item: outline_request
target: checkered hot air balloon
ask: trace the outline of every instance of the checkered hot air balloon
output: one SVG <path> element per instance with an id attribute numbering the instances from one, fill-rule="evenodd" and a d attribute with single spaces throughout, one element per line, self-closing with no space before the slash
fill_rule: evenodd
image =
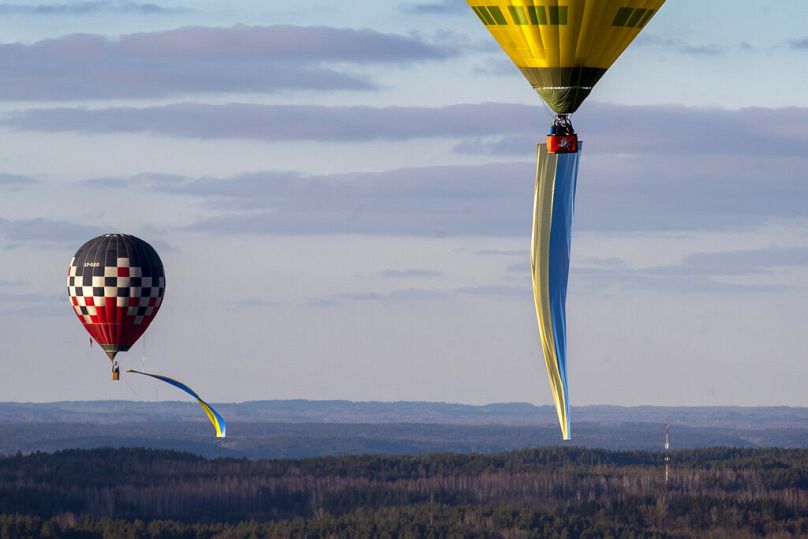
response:
<path id="1" fill-rule="evenodd" d="M 135 236 L 123 234 L 105 234 L 89 241 L 80 247 L 73 257 L 68 268 L 67 285 L 69 298 L 76 314 L 90 335 L 104 350 L 113 363 L 113 379 L 118 380 L 119 370 L 115 357 L 118 352 L 127 351 L 142 335 L 156 315 L 162 302 L 165 290 L 165 276 L 162 261 L 153 247 Z"/>

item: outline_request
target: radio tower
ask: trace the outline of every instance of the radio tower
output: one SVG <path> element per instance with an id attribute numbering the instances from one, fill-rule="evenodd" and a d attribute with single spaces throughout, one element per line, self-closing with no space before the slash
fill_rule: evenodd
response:
<path id="1" fill-rule="evenodd" d="M 670 427 L 669 421 L 666 417 L 665 426 L 665 441 L 664 446 L 665 452 L 664 456 L 665 472 L 665 490 L 666 496 L 668 492 L 669 476 L 669 466 L 670 456 L 669 458 L 670 439 L 669 435 Z"/>

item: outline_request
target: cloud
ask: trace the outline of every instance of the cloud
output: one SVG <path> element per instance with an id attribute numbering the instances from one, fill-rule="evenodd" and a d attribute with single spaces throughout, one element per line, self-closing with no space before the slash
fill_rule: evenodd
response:
<path id="1" fill-rule="evenodd" d="M 387 269 L 382 271 L 379 275 L 384 278 L 396 279 L 399 278 L 436 278 L 444 276 L 443 272 L 435 270 L 412 268 L 408 268 L 404 269 Z"/>
<path id="2" fill-rule="evenodd" d="M 679 265 L 648 268 L 647 272 L 659 275 L 689 275 L 693 276 L 708 275 L 743 275 L 766 274 L 775 269 L 790 267 L 808 267 L 808 248 L 796 247 L 770 247 L 763 249 L 741 250 L 720 252 L 698 253 L 687 256 Z"/>
<path id="3" fill-rule="evenodd" d="M 681 39 L 675 38 L 668 38 L 648 33 L 642 33 L 637 37 L 633 46 L 658 48 L 666 51 L 695 56 L 719 56 L 727 53 L 728 49 L 716 44 L 700 44 L 694 45 Z M 749 43 L 739 43 L 738 48 L 749 49 Z"/>
<path id="4" fill-rule="evenodd" d="M 207 210 L 207 216 L 187 225 L 187 230 L 216 235 L 309 235 L 354 234 L 392 236 L 529 236 L 532 216 L 532 190 L 536 164 L 528 160 L 509 163 L 409 168 L 367 173 L 308 175 L 292 171 L 266 171 L 221 178 L 188 178 L 147 174 L 129 178 L 95 180 L 94 186 L 136 189 L 196 198 Z M 588 154 L 586 144 L 581 164 L 576 203 L 576 231 L 615 232 L 658 232 L 747 229 L 769 223 L 808 218 L 807 156 L 775 156 L 743 146 L 735 156 L 697 152 L 688 153 Z"/>
<path id="5" fill-rule="evenodd" d="M 268 141 L 292 141 L 349 142 L 435 138 L 458 139 L 454 151 L 467 154 L 528 155 L 535 151 L 535 143 L 543 138 L 546 120 L 539 106 L 496 103 L 465 104 L 440 107 L 390 107 L 238 104 L 216 105 L 186 103 L 156 107 L 72 108 L 33 109 L 18 111 L 7 116 L 1 124 L 16 130 L 48 132 L 77 132 L 89 134 L 142 133 L 200 139 L 250 139 Z M 729 155 L 804 156 L 808 138 L 808 108 L 749 108 L 737 110 L 675 106 L 630 106 L 585 102 L 585 113 L 574 121 L 585 145 L 585 154 L 680 155 L 692 154 Z"/>
<path id="6" fill-rule="evenodd" d="M 349 292 L 336 294 L 313 299 L 308 304 L 312 306 L 323 307 L 331 307 L 346 303 L 363 302 L 396 303 L 423 301 L 440 301 L 448 299 L 449 296 L 444 292 L 429 289 L 407 288 L 386 292 Z"/>
<path id="7" fill-rule="evenodd" d="M 232 302 L 231 304 L 235 307 L 241 309 L 257 309 L 271 307 L 275 306 L 278 304 L 274 301 L 258 298 L 249 298 Z"/>
<path id="8" fill-rule="evenodd" d="M 347 292 L 315 298 L 308 303 L 312 306 L 325 307 L 332 307 L 348 303 L 365 303 L 369 302 L 384 303 L 398 303 L 428 301 L 448 301 L 458 296 L 466 296 L 510 298 L 512 297 L 529 298 L 531 294 L 529 282 L 525 287 L 515 287 L 490 284 L 485 284 L 474 287 L 463 287 L 444 291 L 431 289 L 413 288 L 400 289 L 389 292 Z"/>
<path id="9" fill-rule="evenodd" d="M 507 250 L 503 249 L 483 249 L 475 251 L 475 254 L 483 256 L 524 256 L 525 254 L 524 250 L 522 249 Z"/>
<path id="10" fill-rule="evenodd" d="M 481 286 L 459 288 L 455 289 L 455 293 L 463 295 L 482 296 L 508 296 L 529 297 L 531 293 L 529 284 L 525 287 L 504 286 L 500 285 L 486 284 Z"/>
<path id="11" fill-rule="evenodd" d="M 173 174 L 147 173 L 142 173 L 125 178 L 125 181 L 120 178 L 111 177 L 90 179 L 84 182 L 88 186 L 100 188 L 123 189 L 136 187 L 146 189 L 153 189 L 160 187 L 158 190 L 171 190 L 171 186 L 182 186 L 188 179 L 184 176 Z"/>
<path id="12" fill-rule="evenodd" d="M 496 78 L 500 79 L 504 77 L 513 77 L 517 78 L 522 76 L 519 70 L 509 58 L 501 58 L 501 48 L 492 40 L 488 40 L 483 44 L 479 45 L 478 48 L 481 52 L 496 54 L 493 58 L 486 58 L 484 62 L 480 62 L 476 64 L 473 70 L 474 74 L 483 76 Z"/>
<path id="13" fill-rule="evenodd" d="M 229 28 L 188 27 L 173 30 L 125 35 L 115 39 L 93 34 L 77 34 L 25 44 L 0 44 L 0 63 L 3 67 L 3 83 L 0 87 L 0 100 L 20 100 L 24 101 L 162 97 L 186 93 L 269 93 L 300 90 L 328 91 L 345 90 L 374 90 L 375 84 L 364 77 L 334 68 L 333 64 L 351 65 L 384 64 L 393 65 L 445 59 L 457 53 L 451 47 L 430 44 L 416 37 L 374 31 L 320 27 L 274 26 L 266 27 L 233 26 Z"/>
<path id="14" fill-rule="evenodd" d="M 794 287 L 777 282 L 750 282 L 742 279 L 770 273 L 776 269 L 791 267 L 808 267 L 808 248 L 794 247 L 785 248 L 770 247 L 761 249 L 695 253 L 685 257 L 677 264 L 641 267 L 630 267 L 617 259 L 596 260 L 588 259 L 581 265 L 576 265 L 572 271 L 575 280 L 593 288 L 621 288 L 683 293 L 757 293 L 786 292 Z"/>
<path id="15" fill-rule="evenodd" d="M 201 197 L 212 209 L 227 212 L 190 225 L 189 230 L 214 234 L 269 234 L 292 235 L 345 234 L 440 236 L 474 235 L 493 236 L 507 235 L 530 224 L 531 199 L 525 195 L 523 178 L 531 176 L 532 164 L 459 167 L 430 167 L 392 170 L 383 172 L 306 176 L 291 172 L 270 172 L 250 174 L 225 179 L 209 178 L 190 180 L 182 185 L 153 185 L 154 190 Z M 491 181 L 500 175 L 511 179 Z"/>
<path id="16" fill-rule="evenodd" d="M 206 139 L 224 139 L 233 138 L 275 141 L 304 140 L 339 142 L 444 137 L 462 138 L 506 132 L 535 133 L 536 123 L 542 119 L 540 108 L 508 104 L 454 105 L 436 108 L 418 107 L 391 107 L 239 104 L 215 105 L 186 103 L 166 106 L 138 108 L 126 107 L 95 109 L 76 108 L 32 109 L 13 114 L 3 122 L 6 126 L 20 130 L 43 131 L 72 131 L 92 134 L 141 132 L 179 137 Z M 520 145 L 529 148 L 531 144 L 528 139 Z"/>
<path id="17" fill-rule="evenodd" d="M 511 135 L 495 136 L 480 138 L 469 138 L 455 145 L 452 151 L 455 153 L 473 155 L 524 155 L 527 147 L 525 134 L 515 134 Z"/>
<path id="18" fill-rule="evenodd" d="M 169 8 L 151 3 L 121 2 L 71 2 L 73 3 L 49 4 L 27 4 L 5 3 L 0 4 L 0 15 L 30 15 L 57 16 L 61 15 L 74 16 L 90 15 L 107 12 L 116 13 L 151 15 L 158 14 L 173 14 L 190 11 L 185 8 Z"/>
<path id="19" fill-rule="evenodd" d="M 26 283 L 12 282 L 11 285 L 14 286 L 15 292 L 10 292 L 0 289 L 0 317 L 11 316 L 46 316 L 51 315 L 62 316 L 70 310 L 66 296 L 53 294 L 45 294 L 34 292 L 22 291 L 18 291 L 17 285 Z M 5 286 L 0 283 L 0 287 Z"/>
<path id="20" fill-rule="evenodd" d="M 787 42 L 787 46 L 792 49 L 801 51 L 804 50 L 808 50 L 808 38 L 801 38 L 799 39 L 792 39 Z"/>
<path id="21" fill-rule="evenodd" d="M 704 56 L 716 56 L 724 54 L 725 50 L 720 46 L 713 44 L 708 45 L 686 46 L 681 48 L 681 52 L 691 55 Z"/>
<path id="22" fill-rule="evenodd" d="M 718 57 L 733 53 L 763 53 L 770 54 L 780 51 L 784 48 L 795 51 L 808 50 L 808 38 L 793 38 L 782 41 L 773 46 L 767 47 L 756 46 L 746 40 L 734 43 L 728 43 L 721 45 L 714 43 L 693 44 L 685 39 L 665 37 L 651 33 L 642 33 L 635 39 L 635 46 L 653 48 L 661 51 L 693 56 L 708 57 Z"/>
<path id="23" fill-rule="evenodd" d="M 75 243 L 79 244 L 103 232 L 99 229 L 92 226 L 56 220 L 52 220 L 40 218 L 11 220 L 0 218 L 0 237 L 11 244 L 46 243 Z"/>
<path id="24" fill-rule="evenodd" d="M 808 209 L 798 201 L 808 196 L 808 185 L 804 172 L 805 160 L 770 157 L 754 152 L 750 155 L 730 157 L 720 155 L 646 156 L 604 158 L 588 163 L 582 163 L 576 202 L 576 228 L 580 230 L 661 232 L 695 230 L 745 230 L 764 224 L 808 217 Z"/>
<path id="25" fill-rule="evenodd" d="M 527 261 L 520 263 L 512 264 L 506 267 L 506 272 L 508 273 L 525 274 L 529 274 L 531 270 L 530 265 Z"/>
<path id="26" fill-rule="evenodd" d="M 8 187 L 13 188 L 17 188 L 32 185 L 37 181 L 27 176 L 12 174 L 0 173 L 0 188 Z"/>
<path id="27" fill-rule="evenodd" d="M 783 108 L 770 108 L 754 107 L 732 110 L 709 107 L 688 107 L 677 105 L 645 106 L 623 106 L 593 102 L 583 104 L 584 113 L 577 117 L 575 125 L 585 143 L 585 154 L 592 152 L 643 155 L 651 154 L 680 155 L 700 154 L 725 156 L 730 155 L 745 156 L 754 155 L 788 156 L 803 156 L 808 138 L 808 108 L 787 107 Z"/>
<path id="28" fill-rule="evenodd" d="M 448 14 L 461 13 L 465 12 L 469 9 L 467 3 L 462 0 L 441 0 L 443 1 L 431 2 L 413 3 L 411 2 L 400 4 L 400 10 L 405 13 L 414 14 Z"/>
<path id="29" fill-rule="evenodd" d="M 764 284 L 756 283 L 728 282 L 702 276 L 694 276 L 672 275 L 663 276 L 642 269 L 590 268 L 577 268 L 571 272 L 571 278 L 576 284 L 580 283 L 584 286 L 589 286 L 598 291 L 617 288 L 653 291 L 663 293 L 691 293 L 695 294 L 710 293 L 779 293 L 789 291 L 792 287 L 778 283 Z"/>

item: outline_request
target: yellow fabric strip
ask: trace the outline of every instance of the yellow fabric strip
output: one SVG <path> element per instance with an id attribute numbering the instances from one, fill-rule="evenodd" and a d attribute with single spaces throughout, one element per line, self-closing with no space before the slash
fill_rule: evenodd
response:
<path id="1" fill-rule="evenodd" d="M 213 411 L 207 403 L 197 398 L 198 402 L 205 412 L 210 421 L 214 426 L 216 433 L 216 438 L 222 438 L 226 435 L 222 432 L 222 428 L 220 423 Z"/>

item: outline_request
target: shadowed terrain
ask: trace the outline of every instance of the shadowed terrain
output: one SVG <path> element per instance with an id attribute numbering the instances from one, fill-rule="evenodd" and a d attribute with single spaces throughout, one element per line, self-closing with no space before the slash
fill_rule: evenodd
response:
<path id="1" fill-rule="evenodd" d="M 141 449 L 71 450 L 0 458 L 0 533 L 4 537 L 374 537 L 754 537 L 758 536 L 803 537 L 808 533 L 808 451 L 801 449 L 749 449 L 715 448 L 677 451 L 672 454 L 670 481 L 666 488 L 661 453 L 636 451 L 626 452 L 557 447 L 486 455 L 437 454 L 417 457 L 372 455 L 291 460 L 206 459 L 186 453 Z"/>
<path id="2" fill-rule="evenodd" d="M 218 441 L 200 408 L 193 402 L 90 401 L 37 404 L 0 403 L 0 422 L 6 435 L 0 439 L 0 453 L 48 451 L 70 448 L 118 447 L 144 447 L 181 450 L 212 457 L 291 458 L 372 453 L 417 455 L 437 452 L 488 453 L 560 444 L 560 434 L 554 410 L 548 406 L 538 407 L 520 403 L 479 406 L 420 402 L 360 403 L 345 401 L 265 401 L 215 405 L 228 422 L 228 438 Z M 808 408 L 674 407 L 632 407 L 592 406 L 573 408 L 573 446 L 619 450 L 660 450 L 663 443 L 665 418 L 670 418 L 673 448 L 693 448 L 714 446 L 745 447 L 808 447 Z"/>

